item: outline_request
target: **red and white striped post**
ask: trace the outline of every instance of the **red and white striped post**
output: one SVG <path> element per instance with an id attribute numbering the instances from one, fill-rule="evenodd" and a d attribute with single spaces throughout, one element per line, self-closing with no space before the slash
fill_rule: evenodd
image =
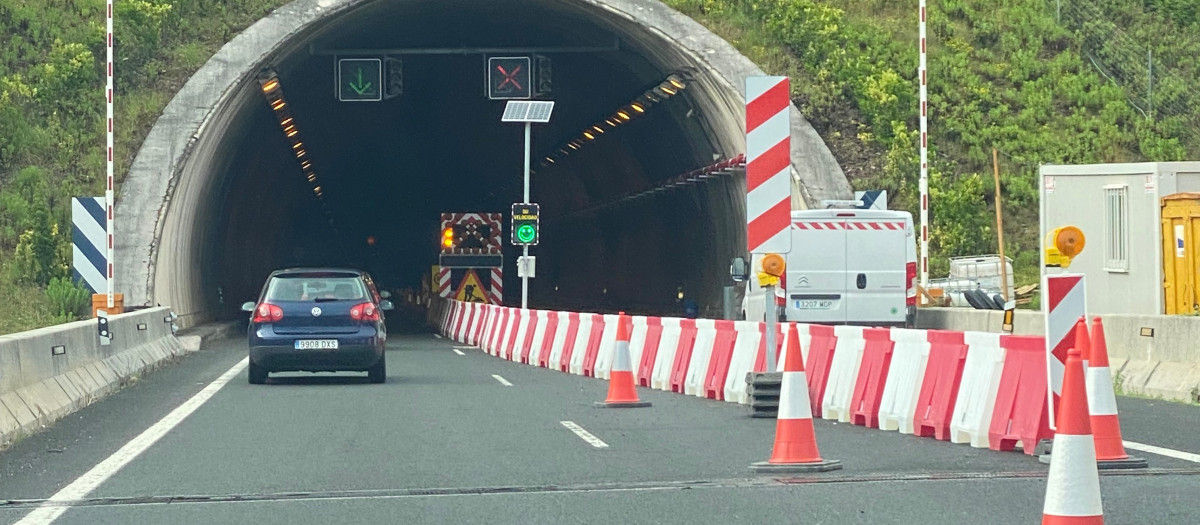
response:
<path id="1" fill-rule="evenodd" d="M 438 295 L 441 297 L 448 298 L 452 296 L 451 283 L 451 268 L 439 267 L 438 282 Z"/>
<path id="2" fill-rule="evenodd" d="M 746 130 L 747 136 L 746 205 L 748 252 L 752 254 L 790 253 L 790 237 L 787 233 L 790 221 L 790 173 L 791 167 L 790 144 L 790 116 L 789 79 L 785 77 L 748 77 L 746 83 Z"/>
<path id="3" fill-rule="evenodd" d="M 497 305 L 503 305 L 503 287 L 502 283 L 503 279 L 503 271 L 501 267 L 493 267 L 491 273 L 491 286 L 493 299 L 493 303 Z"/>
<path id="4" fill-rule="evenodd" d="M 790 82 L 787 76 L 747 77 L 746 84 L 746 208 L 748 253 L 763 255 L 771 253 L 784 254 L 791 251 L 791 239 L 789 232 L 791 213 Z M 766 372 L 776 371 L 775 317 L 776 305 L 773 291 L 768 287 L 766 301 L 767 343 Z"/>
<path id="5" fill-rule="evenodd" d="M 115 289 L 114 276 L 114 160 L 113 97 L 114 93 L 113 18 L 113 0 L 107 0 L 106 31 L 106 41 L 107 57 L 106 78 L 107 154 L 107 175 L 105 195 L 106 199 L 107 275 L 107 307 L 110 313 L 115 306 L 114 289 Z"/>
<path id="6" fill-rule="evenodd" d="M 920 143 L 920 176 L 919 180 L 921 236 L 920 245 L 920 281 L 922 288 L 928 288 L 929 271 L 928 258 L 929 231 L 928 220 L 929 203 L 928 180 L 928 127 L 927 116 L 928 112 L 927 93 L 927 38 L 926 27 L 927 13 L 926 0 L 919 0 L 919 55 Z"/>
<path id="7" fill-rule="evenodd" d="M 1047 357 L 1047 369 L 1049 384 L 1049 417 L 1051 428 L 1056 429 L 1056 416 L 1063 386 L 1063 375 L 1069 350 L 1076 346 L 1075 326 L 1078 320 L 1086 316 L 1086 292 L 1084 275 L 1079 274 L 1045 275 L 1044 289 L 1046 298 L 1045 315 Z"/>

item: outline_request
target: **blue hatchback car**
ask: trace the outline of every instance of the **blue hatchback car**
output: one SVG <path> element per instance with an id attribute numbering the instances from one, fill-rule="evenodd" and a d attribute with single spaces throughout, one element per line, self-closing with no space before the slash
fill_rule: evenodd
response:
<path id="1" fill-rule="evenodd" d="M 366 371 L 372 383 L 386 382 L 385 345 L 387 338 L 383 312 L 394 309 L 387 292 L 379 293 L 370 275 L 360 270 L 329 268 L 300 268 L 274 271 L 268 278 L 256 303 L 246 302 L 241 309 L 252 314 L 248 330 L 249 354 L 249 383 L 263 384 L 271 372 L 298 371 L 319 372 Z"/>

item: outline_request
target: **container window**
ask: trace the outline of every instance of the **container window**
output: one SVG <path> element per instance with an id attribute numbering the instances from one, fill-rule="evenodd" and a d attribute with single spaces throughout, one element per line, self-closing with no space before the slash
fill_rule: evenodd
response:
<path id="1" fill-rule="evenodd" d="M 1129 270 L 1128 255 L 1128 186 L 1105 188 L 1105 209 L 1106 213 L 1105 232 L 1105 270 L 1109 271 L 1124 272 Z"/>

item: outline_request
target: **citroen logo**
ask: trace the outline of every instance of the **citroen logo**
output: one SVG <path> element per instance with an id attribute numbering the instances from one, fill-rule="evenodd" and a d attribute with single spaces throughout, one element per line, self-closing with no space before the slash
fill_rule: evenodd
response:
<path id="1" fill-rule="evenodd" d="M 311 313 L 314 317 L 318 317 L 322 314 L 322 310 L 318 307 L 313 307 L 311 311 Z"/>
<path id="2" fill-rule="evenodd" d="M 809 287 L 810 285 L 809 281 L 807 277 L 808 276 L 800 276 L 796 284 L 799 287 Z"/>

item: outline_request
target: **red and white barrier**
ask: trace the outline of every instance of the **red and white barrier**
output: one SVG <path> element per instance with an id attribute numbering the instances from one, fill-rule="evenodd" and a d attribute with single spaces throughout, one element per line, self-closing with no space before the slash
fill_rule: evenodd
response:
<path id="1" fill-rule="evenodd" d="M 915 426 L 914 417 L 931 347 L 926 330 L 898 329 L 891 329 L 891 340 L 895 343 L 890 367 L 879 408 L 879 428 L 883 430 L 897 430 L 905 434 L 913 434 Z"/>
<path id="2" fill-rule="evenodd" d="M 862 327 L 848 326 L 835 326 L 834 331 L 837 341 L 831 365 L 821 412 L 823 419 L 850 422 L 851 416 L 850 411 L 855 385 L 858 375 L 865 343 Z"/>
<path id="3" fill-rule="evenodd" d="M 660 318 L 662 330 L 659 340 L 659 347 L 652 374 L 650 386 L 655 389 L 670 391 L 670 378 L 671 366 L 675 359 L 682 329 L 681 324 L 682 320 L 677 318 Z"/>
<path id="4" fill-rule="evenodd" d="M 1039 440 L 1051 436 L 1045 426 L 1049 403 L 1044 402 L 1048 388 L 1044 372 L 1044 339 L 987 333 L 794 324 L 813 409 L 823 418 L 977 446 L 1010 451 L 1018 440 L 1029 453 Z M 750 402 L 745 380 L 747 373 L 765 368 L 765 323 L 631 316 L 629 350 L 635 385 L 743 404 Z M 448 338 L 473 344 L 498 357 L 585 376 L 609 379 L 618 328 L 616 315 L 530 310 L 452 301 L 438 308 L 430 319 Z M 785 362 L 790 348 L 788 323 L 780 325 L 778 362 Z"/>
<path id="5" fill-rule="evenodd" d="M 1000 333 L 965 332 L 964 339 L 969 349 L 950 427 L 951 431 L 950 441 L 954 443 L 967 443 L 976 448 L 988 448 L 990 444 L 988 434 L 1004 364 L 1004 352 L 1000 344 Z"/>

